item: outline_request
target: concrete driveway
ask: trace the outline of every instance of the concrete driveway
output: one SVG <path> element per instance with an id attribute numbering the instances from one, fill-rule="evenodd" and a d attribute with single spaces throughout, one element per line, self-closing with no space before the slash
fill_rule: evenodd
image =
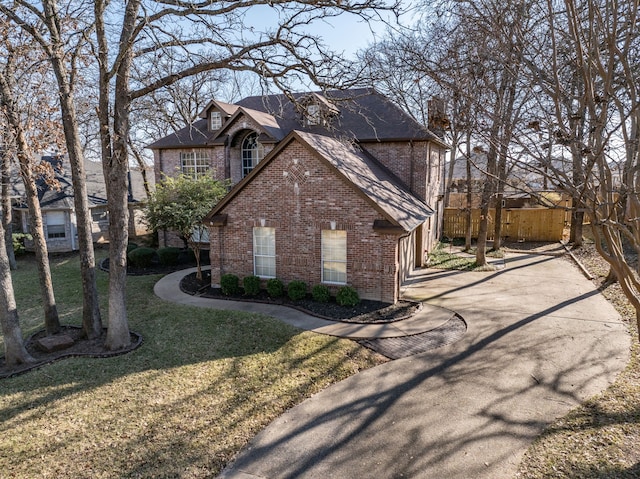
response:
<path id="1" fill-rule="evenodd" d="M 448 478 L 513 478 L 523 452 L 546 425 L 609 385 L 628 362 L 630 338 L 617 313 L 569 261 L 561 258 L 511 253 L 503 270 L 493 273 L 481 273 L 423 270 L 411 278 L 404 295 L 454 310 L 466 320 L 469 330 L 459 342 L 421 354 L 390 362 L 354 376 L 327 389 L 284 414 L 258 435 L 221 477 L 228 478 Z"/>

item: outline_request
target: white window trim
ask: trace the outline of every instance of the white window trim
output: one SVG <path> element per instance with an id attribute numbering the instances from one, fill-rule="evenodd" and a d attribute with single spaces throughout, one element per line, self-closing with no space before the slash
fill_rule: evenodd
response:
<path id="1" fill-rule="evenodd" d="M 276 278 L 276 247 L 275 228 L 271 227 L 253 227 L 253 257 L 254 275 L 255 275 L 261 278 Z M 268 230 L 271 232 L 271 236 L 273 239 L 273 244 L 268 246 L 271 246 L 273 250 L 273 254 L 257 254 L 258 249 L 257 240 L 259 235 L 255 234 Z M 268 258 L 272 264 L 273 275 L 259 274 L 257 266 L 256 258 Z"/>
<path id="2" fill-rule="evenodd" d="M 210 116 L 210 123 L 209 121 L 211 131 L 215 131 L 219 130 L 222 126 L 222 116 L 221 112 L 217 111 L 211 111 Z"/>
<path id="3" fill-rule="evenodd" d="M 259 135 L 255 132 L 251 132 L 244 137 L 241 144 L 241 164 L 242 178 L 246 177 L 257 165 L 265 156 L 264 147 L 258 140 Z M 245 146 L 251 136 L 255 136 L 255 147 L 251 148 L 246 148 Z M 251 165 L 245 164 L 246 159 L 251 159 Z M 250 153 L 250 158 L 245 158 L 245 152 Z"/>
<path id="4" fill-rule="evenodd" d="M 347 235 L 346 230 L 322 230 L 321 235 L 321 281 L 326 284 L 345 285 L 347 284 L 347 273 L 346 269 L 347 261 Z M 325 259 L 325 233 L 331 234 L 340 233 L 344 234 L 344 260 L 337 260 L 334 258 Z M 325 279 L 325 263 L 337 263 L 345 265 L 344 282 L 338 281 L 332 281 Z"/>
<path id="5" fill-rule="evenodd" d="M 209 235 L 209 231 L 207 227 L 203 225 L 199 226 L 195 226 L 192 232 L 192 236 L 191 238 L 193 242 L 202 243 L 209 243 L 210 241 Z"/>
<path id="6" fill-rule="evenodd" d="M 66 215 L 64 211 L 51 211 L 46 213 L 47 239 L 64 239 L 67 237 L 66 224 Z M 51 232 L 52 227 L 62 227 L 61 233 Z M 53 228 L 54 231 L 57 228 Z M 50 236 L 53 234 L 54 236 Z"/>
<path id="7" fill-rule="evenodd" d="M 194 180 L 210 174 L 211 169 L 207 153 L 203 151 L 193 150 L 193 151 L 180 153 L 180 166 L 182 174 L 192 177 Z"/>

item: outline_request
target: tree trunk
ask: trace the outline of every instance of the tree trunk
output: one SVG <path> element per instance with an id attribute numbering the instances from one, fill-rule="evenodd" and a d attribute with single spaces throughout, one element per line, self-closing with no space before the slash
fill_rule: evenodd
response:
<path id="1" fill-rule="evenodd" d="M 470 131 L 467 135 L 466 146 L 467 144 L 466 160 L 466 194 L 465 229 L 466 227 L 465 236 L 465 251 L 470 251 L 472 246 L 472 209 L 473 203 L 472 180 L 470 158 L 471 153 L 470 140 Z"/>
<path id="2" fill-rule="evenodd" d="M 502 205 L 504 194 L 502 191 L 499 191 L 496 196 L 495 208 L 494 227 L 494 232 L 493 251 L 499 251 L 502 245 L 501 241 L 502 227 L 502 217 L 503 209 Z"/>
<path id="3" fill-rule="evenodd" d="M 140 0 L 128 1 L 123 21 L 118 53 L 119 59 L 115 72 L 115 86 L 113 96 L 110 95 L 110 85 L 109 52 L 104 20 L 106 4 L 101 0 L 94 2 L 96 25 L 96 32 L 99 50 L 99 114 L 103 169 L 107 191 L 109 214 L 109 260 L 110 264 L 109 283 L 109 313 L 106 345 L 109 350 L 123 349 L 130 344 L 130 334 L 128 324 L 126 305 L 126 252 L 129 220 L 127 180 L 128 160 L 129 117 L 131 102 L 129 91 L 130 72 L 133 52 L 129 43 L 140 6 Z M 110 111 L 113 115 L 113 130 L 111 130 Z M 113 109 L 108 108 L 113 97 Z"/>
<path id="4" fill-rule="evenodd" d="M 578 201 L 575 197 L 573 200 L 574 204 L 574 208 L 572 212 L 572 218 L 570 232 L 570 243 L 572 243 L 574 248 L 582 246 L 583 240 L 583 230 L 584 212 L 578 210 L 578 207 L 576 203 Z"/>
<path id="5" fill-rule="evenodd" d="M 19 323 L 18 313 L 15 299 L 8 258 L 6 252 L 6 246 L 4 242 L 4 229 L 0 223 L 0 258 L 0 325 L 2 329 L 6 365 L 10 366 L 21 364 L 29 363 L 34 361 L 25 348 Z"/>
<path id="6" fill-rule="evenodd" d="M 25 188 L 25 194 L 29 210 L 31 233 L 33 238 L 38 270 L 41 296 L 43 301 L 45 329 L 48 335 L 59 333 L 60 325 L 55 300 L 48 259 L 48 254 L 36 184 L 33 178 L 32 156 L 16 105 L 8 78 L 2 75 L 0 79 L 0 95 L 5 105 L 5 115 L 8 126 L 12 130 L 21 174 Z M 6 254 L 6 244 L 4 248 L 3 254 Z M 4 241 L 4 227 L 3 229 L 3 243 Z"/>
<path id="7" fill-rule="evenodd" d="M 10 163 L 8 155 L 6 155 L 1 159 L 2 163 L 2 171 L 1 175 L 2 183 L 2 188 L 1 192 L 2 196 L 2 225 L 4 229 L 4 233 L 6 249 L 9 265 L 11 270 L 17 270 L 17 265 L 13 243 L 13 230 L 12 221 L 13 217 L 11 197 L 9 192 L 10 188 Z"/>
<path id="8" fill-rule="evenodd" d="M 73 90 L 65 62 L 64 42 L 60 39 L 60 33 L 58 26 L 59 19 L 55 1 L 49 0 L 43 0 L 43 6 L 46 13 L 47 26 L 52 38 L 50 59 L 58 84 L 58 90 L 62 116 L 62 120 L 67 150 L 71 168 L 74 197 L 74 205 L 77 223 L 78 244 L 80 259 L 80 268 L 83 296 L 83 332 L 87 338 L 94 339 L 102 335 L 102 325 L 96 281 L 95 262 L 95 257 L 91 227 L 92 223 L 88 200 L 84 159 L 78 128 L 78 123 L 73 94 Z"/>
<path id="9" fill-rule="evenodd" d="M 143 184 L 145 195 L 147 199 L 150 197 L 151 193 L 149 184 L 148 179 L 146 167 L 144 159 L 138 150 L 134 147 L 130 137 L 128 139 L 128 144 L 140 169 L 140 172 L 143 180 Z"/>
<path id="10" fill-rule="evenodd" d="M 45 328 L 48 335 L 52 335 L 58 333 L 61 329 L 55 300 L 48 256 L 48 249 L 44 232 L 41 209 L 38 198 L 36 184 L 32 177 L 31 169 L 29 164 L 23 164 L 27 160 L 19 155 L 21 166 L 21 172 L 25 188 L 25 192 L 29 213 L 30 232 L 33 240 L 39 279 L 41 295 L 43 303 Z"/>
<path id="11" fill-rule="evenodd" d="M 476 259 L 477 266 L 484 266 L 487 264 L 486 257 L 486 247 L 489 227 L 489 212 L 491 200 L 495 190 L 495 183 L 494 179 L 496 158 L 493 145 L 487 155 L 487 172 L 482 192 L 481 203 L 480 221 L 477 244 Z"/>
<path id="12" fill-rule="evenodd" d="M 445 208 L 450 206 L 450 197 L 451 189 L 453 181 L 454 169 L 456 161 L 457 147 L 458 143 L 457 138 L 454 134 L 453 140 L 451 144 L 451 159 L 449 163 L 449 168 L 447 172 L 446 182 L 445 187 L 445 191 L 444 204 Z"/>
<path id="13" fill-rule="evenodd" d="M 128 239 L 128 192 L 126 182 L 127 160 L 127 152 L 126 143 L 121 141 L 115 141 L 111 161 L 104 165 L 105 171 L 105 178 L 109 185 L 108 189 L 109 221 L 109 317 L 106 345 L 109 350 L 116 350 L 126 348 L 130 343 L 130 334 L 128 324 L 126 305 L 126 293 L 127 265 L 126 250 Z M 122 121 L 119 119 L 114 122 Z"/>

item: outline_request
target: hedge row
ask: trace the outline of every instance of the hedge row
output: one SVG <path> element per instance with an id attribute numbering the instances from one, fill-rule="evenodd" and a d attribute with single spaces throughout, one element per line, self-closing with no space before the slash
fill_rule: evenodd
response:
<path id="1" fill-rule="evenodd" d="M 174 266 L 183 263 L 189 263 L 194 262 L 195 258 L 192 250 L 175 247 L 165 247 L 157 249 L 140 246 L 134 242 L 127 245 L 127 259 L 130 264 L 135 267 L 142 268 L 148 267 L 155 263 L 158 263 L 164 266 Z"/>
<path id="2" fill-rule="evenodd" d="M 336 296 L 336 301 L 339 305 L 349 307 L 356 306 L 361 301 L 357 292 L 352 286 L 343 286 L 338 289 Z M 239 277 L 233 274 L 223 274 L 220 283 L 222 293 L 227 296 L 233 296 L 239 294 L 241 290 Z M 287 296 L 293 301 L 298 301 L 307 297 L 308 290 L 308 286 L 304 281 L 294 280 L 287 285 L 286 292 Z M 242 281 L 245 296 L 254 297 L 258 295 L 260 291 L 260 278 L 256 276 L 246 276 Z M 272 298 L 279 298 L 285 295 L 285 287 L 283 282 L 279 279 L 275 278 L 267 279 L 266 286 L 267 294 Z M 325 303 L 330 301 L 331 296 L 329 288 L 327 286 L 319 284 L 314 286 L 311 290 L 311 295 L 314 301 Z"/>

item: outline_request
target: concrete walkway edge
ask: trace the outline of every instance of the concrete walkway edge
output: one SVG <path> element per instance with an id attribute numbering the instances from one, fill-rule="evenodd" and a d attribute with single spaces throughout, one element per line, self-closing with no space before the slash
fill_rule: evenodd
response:
<path id="1" fill-rule="evenodd" d="M 322 334 L 352 339 L 359 339 L 388 338 L 409 336 L 430 331 L 437 328 L 454 317 L 455 313 L 448 309 L 423 303 L 421 309 L 410 318 L 393 322 L 371 324 L 351 323 L 322 319 L 290 307 L 256 302 L 206 298 L 187 294 L 180 290 L 179 283 L 183 277 L 197 270 L 190 268 L 169 274 L 160 279 L 154 287 L 154 293 L 160 298 L 173 303 L 214 309 L 238 311 L 268 315 L 299 328 Z M 210 269 L 203 266 L 203 270 Z"/>

